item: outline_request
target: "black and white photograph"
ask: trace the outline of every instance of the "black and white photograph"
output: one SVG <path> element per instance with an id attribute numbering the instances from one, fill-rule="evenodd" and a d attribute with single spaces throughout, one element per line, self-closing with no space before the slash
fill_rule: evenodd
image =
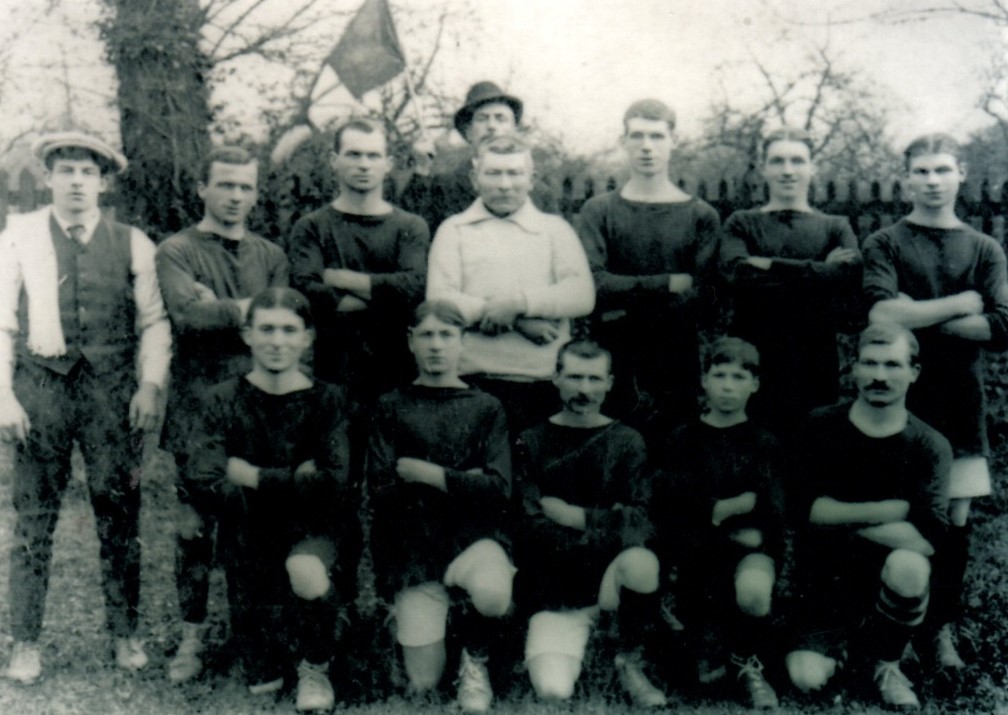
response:
<path id="1" fill-rule="evenodd" d="M 884 713 L 1008 713 L 1008 3 L 1004 0 L 498 0 L 0 0 L 0 713 L 15 715 L 377 714 Z"/>

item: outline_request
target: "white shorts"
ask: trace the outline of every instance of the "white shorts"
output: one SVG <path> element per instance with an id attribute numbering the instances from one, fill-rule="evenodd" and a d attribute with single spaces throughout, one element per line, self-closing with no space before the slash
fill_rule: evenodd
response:
<path id="1" fill-rule="evenodd" d="M 573 610 L 557 611 L 541 611 L 532 616 L 529 621 L 525 650 L 525 658 L 526 662 L 537 656 L 548 654 L 554 655 L 559 654 L 573 657 L 579 662 L 583 661 L 590 632 L 599 611 L 598 606 Z"/>

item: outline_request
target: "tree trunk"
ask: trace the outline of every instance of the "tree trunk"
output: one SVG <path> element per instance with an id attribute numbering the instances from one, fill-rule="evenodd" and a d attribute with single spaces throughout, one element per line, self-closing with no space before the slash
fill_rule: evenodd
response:
<path id="1" fill-rule="evenodd" d="M 112 12 L 102 29 L 108 57 L 119 75 L 118 100 L 123 148 L 130 166 L 118 181 L 119 219 L 141 226 L 157 238 L 176 231 L 199 218 L 202 208 L 195 194 L 201 163 L 209 145 L 208 127 L 211 116 L 206 78 L 212 64 L 199 47 L 202 18 L 197 0 L 104 0 Z"/>

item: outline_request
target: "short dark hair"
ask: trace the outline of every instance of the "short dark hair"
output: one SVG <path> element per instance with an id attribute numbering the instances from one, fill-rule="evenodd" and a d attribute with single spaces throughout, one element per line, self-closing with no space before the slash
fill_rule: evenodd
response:
<path id="1" fill-rule="evenodd" d="M 473 162 L 474 166 L 478 165 L 481 159 L 488 154 L 499 154 L 503 155 L 514 154 L 527 154 L 530 161 L 534 163 L 532 155 L 532 146 L 525 139 L 513 134 L 505 134 L 503 135 L 491 135 L 483 140 L 478 144 Z"/>
<path id="2" fill-rule="evenodd" d="M 676 115 L 673 109 L 660 100 L 648 98 L 635 101 L 626 110 L 623 117 L 624 134 L 628 129 L 629 120 L 636 118 L 665 121 L 672 132 L 676 128 Z"/>
<path id="3" fill-rule="evenodd" d="M 780 141 L 791 141 L 804 144 L 809 148 L 810 158 L 814 152 L 814 142 L 810 133 L 803 128 L 784 126 L 769 132 L 762 138 L 760 149 L 760 158 L 765 161 L 769 147 L 774 143 Z"/>
<path id="4" fill-rule="evenodd" d="M 714 366 L 726 364 L 736 364 L 751 373 L 754 377 L 758 377 L 760 369 L 760 354 L 754 345 L 740 338 L 729 336 L 722 336 L 713 341 L 705 352 L 703 362 L 703 374 L 708 373 Z"/>
<path id="5" fill-rule="evenodd" d="M 414 311 L 409 326 L 411 330 L 419 325 L 425 318 L 432 316 L 444 323 L 455 326 L 464 331 L 467 322 L 455 303 L 443 300 L 429 300 L 419 304 Z"/>
<path id="6" fill-rule="evenodd" d="M 304 295 L 293 288 L 283 287 L 270 287 L 256 294 L 252 299 L 246 314 L 245 325 L 249 328 L 253 323 L 255 311 L 261 309 L 283 308 L 292 311 L 303 320 L 306 329 L 311 329 L 314 325 L 310 303 Z"/>
<path id="7" fill-rule="evenodd" d="M 886 322 L 875 322 L 870 324 L 859 334 L 858 347 L 858 357 L 863 348 L 869 345 L 892 345 L 902 338 L 906 340 L 909 348 L 911 365 L 918 365 L 920 361 L 920 348 L 918 340 L 912 331 L 896 323 Z"/>
<path id="8" fill-rule="evenodd" d="M 556 374 L 561 373 L 563 369 L 565 356 L 569 354 L 585 359 L 593 359 L 602 356 L 607 358 L 609 369 L 609 374 L 613 373 L 612 352 L 595 341 L 590 339 L 575 339 L 567 342 L 559 349 L 556 362 Z"/>
<path id="9" fill-rule="evenodd" d="M 213 148 L 204 159 L 201 168 L 200 180 L 205 184 L 209 183 L 213 163 L 223 163 L 233 165 L 246 165 L 252 163 L 256 164 L 258 174 L 258 160 L 246 149 L 240 146 L 226 145 Z"/>
<path id="10" fill-rule="evenodd" d="M 386 146 L 386 155 L 388 152 L 388 136 L 384 126 L 374 120 L 362 117 L 355 117 L 349 119 L 338 127 L 334 135 L 333 144 L 334 152 L 339 153 L 344 132 L 352 130 L 370 134 L 371 133 L 379 132 L 384 138 Z"/>
<path id="11" fill-rule="evenodd" d="M 912 160 L 918 156 L 925 155 L 946 153 L 952 155 L 958 163 L 962 163 L 963 155 L 961 146 L 957 140 L 947 133 L 930 133 L 915 138 L 907 147 L 904 152 L 904 167 L 908 172 Z"/>
<path id="12" fill-rule="evenodd" d="M 110 159 L 92 150 L 82 146 L 66 145 L 55 148 L 45 156 L 45 166 L 51 172 L 55 163 L 58 159 L 71 160 L 91 160 L 96 163 L 102 176 L 117 172 L 118 168 Z"/>

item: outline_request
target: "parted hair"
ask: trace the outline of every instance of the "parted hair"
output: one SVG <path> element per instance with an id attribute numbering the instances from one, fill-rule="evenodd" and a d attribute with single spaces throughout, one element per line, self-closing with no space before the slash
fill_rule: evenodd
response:
<path id="1" fill-rule="evenodd" d="M 384 137 L 386 146 L 386 152 L 387 154 L 388 138 L 387 133 L 383 125 L 376 121 L 365 117 L 354 117 L 349 119 L 339 126 L 334 134 L 333 143 L 333 149 L 337 154 L 341 148 L 342 137 L 345 131 L 352 130 L 367 133 L 379 133 Z"/>
<path id="2" fill-rule="evenodd" d="M 247 327 L 252 326 L 256 309 L 262 309 L 283 308 L 291 311 L 302 319 L 307 330 L 313 328 L 313 318 L 309 301 L 303 294 L 293 288 L 283 287 L 271 287 L 260 292 L 252 298 L 246 316 L 245 323 Z"/>
<path id="3" fill-rule="evenodd" d="M 246 149 L 240 146 L 228 145 L 216 147 L 209 152 L 202 164 L 200 177 L 202 182 L 205 184 L 209 183 L 211 170 L 214 163 L 223 163 L 233 165 L 245 165 L 256 162 L 258 170 L 258 163 L 256 158 Z"/>
<path id="4" fill-rule="evenodd" d="M 930 133 L 918 137 L 911 142 L 904 151 L 904 169 L 909 170 L 911 162 L 917 156 L 946 153 L 955 157 L 956 161 L 961 163 L 963 158 L 962 149 L 958 141 L 950 135 L 945 133 Z"/>
<path id="5" fill-rule="evenodd" d="M 809 149 L 810 157 L 814 152 L 814 142 L 810 133 L 803 128 L 784 126 L 769 132 L 763 137 L 760 146 L 760 156 L 765 161 L 769 147 L 774 143 L 780 141 L 789 141 L 798 142 L 806 145 Z"/>
<path id="6" fill-rule="evenodd" d="M 432 316 L 446 324 L 455 326 L 462 330 L 466 328 L 466 320 L 458 308 L 453 302 L 442 300 L 428 300 L 419 304 L 414 311 L 409 326 L 411 330 L 419 325 L 425 318 Z"/>
<path id="7" fill-rule="evenodd" d="M 902 338 L 906 339 L 910 352 L 910 363 L 917 366 L 920 362 L 920 348 L 918 340 L 912 331 L 898 324 L 889 322 L 876 322 L 868 325 L 860 334 L 858 344 L 858 351 L 869 345 L 892 345 Z"/>
<path id="8" fill-rule="evenodd" d="M 590 339 L 579 338 L 571 340 L 561 346 L 557 355 L 556 366 L 556 373 L 560 374 L 563 369 L 565 356 L 569 354 L 585 359 L 593 359 L 602 356 L 606 357 L 608 361 L 610 374 L 613 374 L 613 364 L 611 351 L 601 345 L 595 341 Z"/>
<path id="9" fill-rule="evenodd" d="M 729 336 L 723 336 L 713 341 L 705 352 L 702 365 L 704 375 L 714 366 L 728 364 L 736 364 L 748 371 L 755 377 L 759 376 L 760 364 L 760 354 L 754 345 L 740 338 Z"/>

